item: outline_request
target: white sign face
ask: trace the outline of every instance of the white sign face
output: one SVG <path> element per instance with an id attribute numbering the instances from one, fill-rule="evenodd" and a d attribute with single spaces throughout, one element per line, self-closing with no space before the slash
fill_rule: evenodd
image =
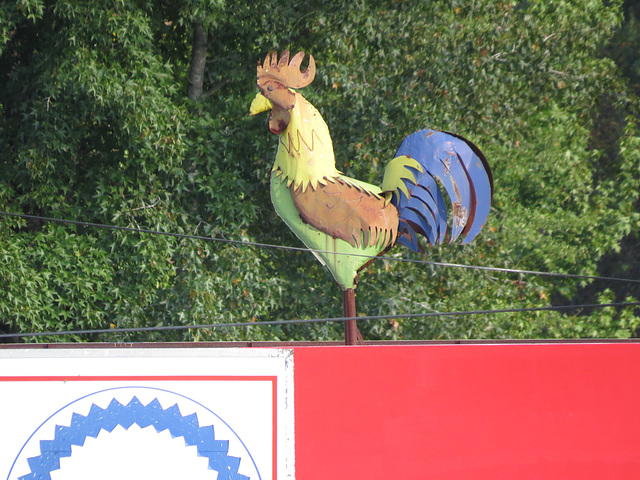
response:
<path id="1" fill-rule="evenodd" d="M 160 479 L 278 480 L 294 478 L 293 353 L 287 349 L 144 348 L 110 349 L 0 349 L 0 480 Z"/>

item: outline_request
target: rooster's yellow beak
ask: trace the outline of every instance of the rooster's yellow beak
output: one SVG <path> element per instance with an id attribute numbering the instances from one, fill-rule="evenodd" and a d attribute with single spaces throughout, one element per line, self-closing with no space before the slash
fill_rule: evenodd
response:
<path id="1" fill-rule="evenodd" d="M 273 105 L 271 101 L 265 97 L 260 91 L 252 101 L 250 108 L 250 115 L 254 115 L 268 110 L 272 109 Z"/>

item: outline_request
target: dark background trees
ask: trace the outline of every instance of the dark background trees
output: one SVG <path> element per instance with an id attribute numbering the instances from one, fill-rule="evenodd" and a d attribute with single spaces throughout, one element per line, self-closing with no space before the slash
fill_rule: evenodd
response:
<path id="1" fill-rule="evenodd" d="M 255 65 L 270 49 L 312 52 L 319 66 L 315 82 L 303 92 L 322 113 L 331 130 L 339 169 L 369 182 L 380 182 L 383 168 L 405 135 L 426 126 L 456 132 L 479 144 L 494 170 L 495 192 L 493 212 L 484 232 L 472 244 L 435 246 L 416 256 L 398 246 L 391 256 L 526 270 L 637 278 L 640 164 L 640 136 L 638 132 L 638 7 L 636 2 L 538 2 L 308 1 L 304 2 L 142 1 L 19 1 L 0 4 L 0 211 L 176 233 L 282 245 L 301 246 L 273 212 L 268 196 L 268 178 L 276 144 L 263 118 L 248 118 L 248 106 L 255 93 Z M 198 324 L 341 316 L 340 291 L 311 254 L 3 216 L 0 220 L 0 323 L 5 332 Z M 621 301 L 638 294 L 638 285 L 454 268 L 380 260 L 363 275 L 357 292 L 359 312 L 368 315 L 514 308 Z M 632 308 L 519 313 L 362 322 L 364 338 L 443 338 L 626 337 L 634 334 L 640 319 Z M 313 324 L 258 328 L 61 337 L 80 340 L 339 339 L 340 325 Z"/>

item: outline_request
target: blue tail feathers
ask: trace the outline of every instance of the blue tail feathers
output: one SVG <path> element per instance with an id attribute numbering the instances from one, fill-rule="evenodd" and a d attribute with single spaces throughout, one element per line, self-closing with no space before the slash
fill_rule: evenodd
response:
<path id="1" fill-rule="evenodd" d="M 438 184 L 447 192 L 451 211 L 451 225 L 450 242 L 454 241 L 461 236 L 463 245 L 474 239 L 486 223 L 490 208 L 493 194 L 493 181 L 490 169 L 483 155 L 477 147 L 467 140 L 457 135 L 429 129 L 424 129 L 407 136 L 398 149 L 395 157 L 404 156 L 417 160 L 424 172 L 411 168 L 416 180 L 415 184 L 409 179 L 402 179 L 409 192 L 408 198 L 401 190 L 394 191 L 391 202 L 398 208 L 400 218 L 398 242 L 415 251 L 420 251 L 416 233 L 425 236 L 431 244 L 441 243 L 445 240 L 447 231 L 447 205 Z"/>

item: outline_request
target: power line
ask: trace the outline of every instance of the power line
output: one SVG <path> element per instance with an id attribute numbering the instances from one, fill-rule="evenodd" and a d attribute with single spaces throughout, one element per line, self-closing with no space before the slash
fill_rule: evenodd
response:
<path id="1" fill-rule="evenodd" d="M 186 239 L 225 243 L 234 245 L 302 252 L 321 253 L 330 253 L 338 255 L 360 256 L 370 258 L 371 256 L 362 254 L 335 252 L 311 249 L 304 247 L 297 247 L 236 240 L 207 236 L 158 231 L 149 229 L 119 226 L 41 216 L 0 211 L 0 216 L 6 216 L 86 227 L 106 229 L 126 232 L 168 236 L 181 239 Z M 575 274 L 556 272 L 548 272 L 486 266 L 469 265 L 434 261 L 403 258 L 388 256 L 376 256 L 375 260 L 383 260 L 428 265 L 485 271 L 566 278 L 586 280 L 609 281 L 636 283 L 640 283 L 640 279 Z"/>
<path id="2" fill-rule="evenodd" d="M 558 310 L 579 310 L 597 308 L 613 307 L 617 308 L 635 306 L 640 306 L 640 302 L 621 302 L 619 303 L 568 305 L 537 307 L 484 310 L 457 311 L 451 312 L 437 312 L 406 314 L 348 317 L 341 317 L 306 319 L 279 320 L 262 322 L 243 322 L 208 324 L 145 327 L 117 328 L 86 330 L 78 330 L 47 332 L 20 333 L 0 334 L 0 339 L 7 338 L 71 335 L 83 335 L 113 333 L 128 333 L 172 331 L 194 329 L 209 329 L 243 327 L 255 327 L 302 324 L 340 322 L 355 319 L 359 321 L 366 321 L 396 319 L 404 319 L 474 315 L 512 313 L 521 313 Z"/>

